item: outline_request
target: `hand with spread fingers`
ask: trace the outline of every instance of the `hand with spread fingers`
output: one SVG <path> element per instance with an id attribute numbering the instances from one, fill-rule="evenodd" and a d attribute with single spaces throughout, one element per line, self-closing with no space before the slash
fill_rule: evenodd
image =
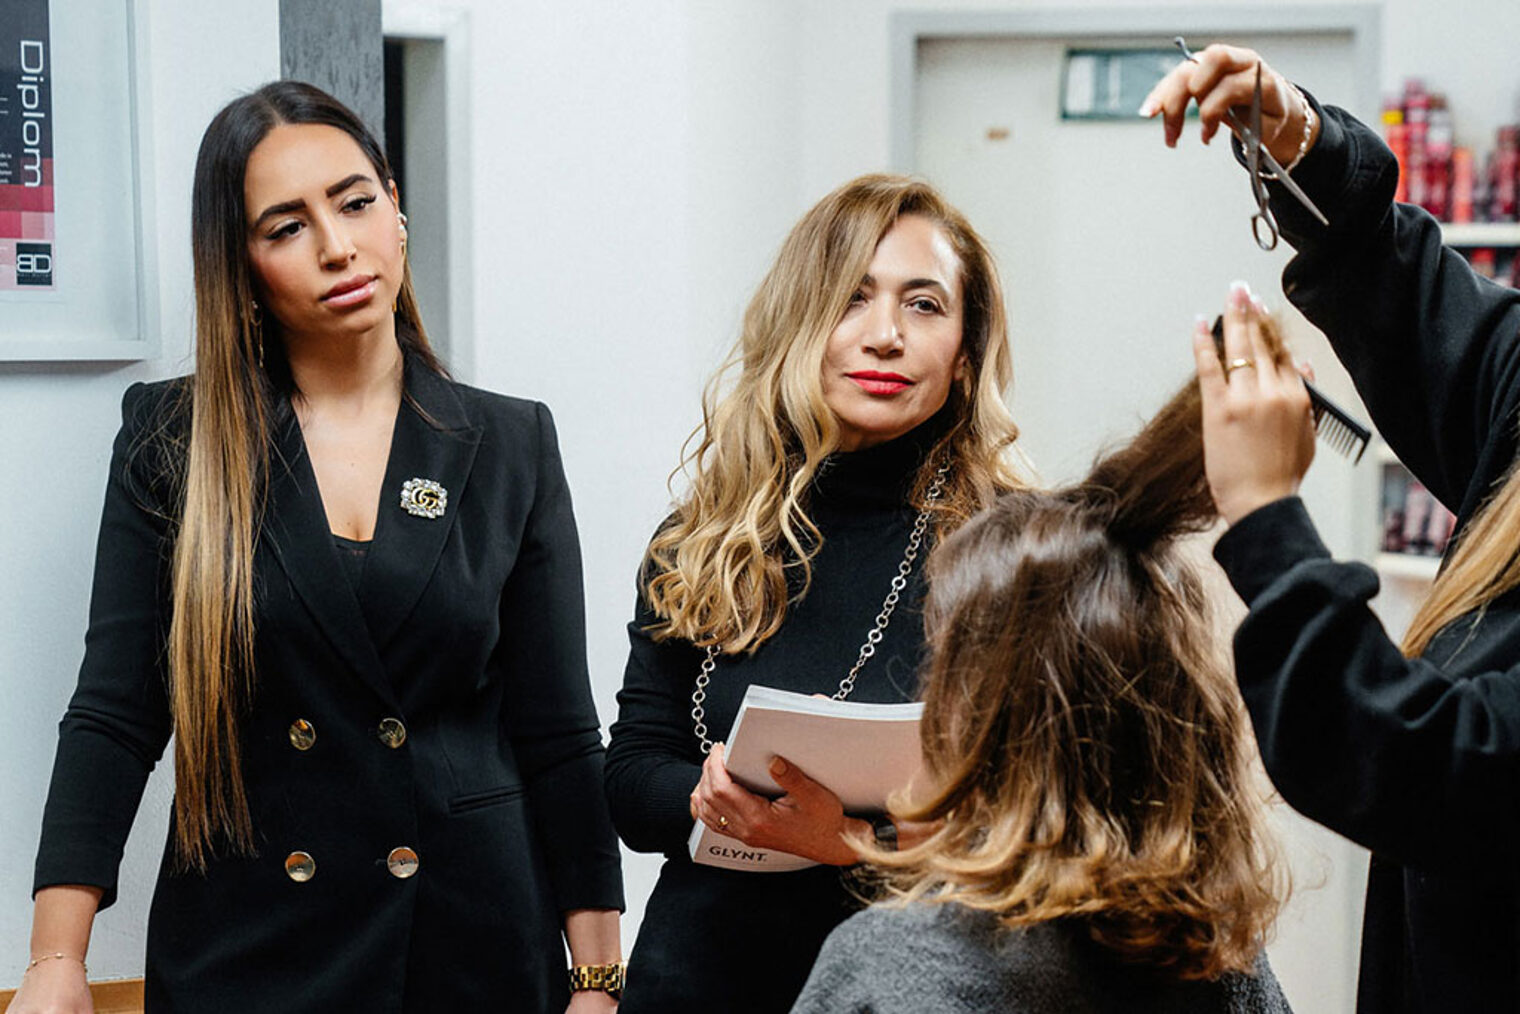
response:
<path id="1" fill-rule="evenodd" d="M 750 792 L 730 778 L 724 763 L 724 744 L 717 742 L 705 760 L 699 783 L 689 799 L 692 816 L 712 829 L 755 847 L 776 849 L 826 864 L 842 866 L 856 863 L 858 856 L 845 840 L 846 832 L 868 837 L 871 829 L 865 821 L 845 816 L 838 796 L 778 756 L 771 762 L 770 773 L 785 794 L 773 800 Z"/>
<path id="2" fill-rule="evenodd" d="M 1224 318 L 1224 347 L 1222 361 L 1207 322 L 1199 322 L 1192 336 L 1202 399 L 1204 457 L 1208 483 L 1221 515 L 1230 525 L 1260 507 L 1296 493 L 1313 458 L 1315 429 L 1309 398 L 1301 378 L 1285 355 L 1275 356 L 1261 334 L 1261 320 L 1265 313 L 1242 282 L 1232 286 Z"/>
<path id="3" fill-rule="evenodd" d="M 1175 147 L 1182 134 L 1186 111 L 1193 101 L 1198 103 L 1202 142 L 1209 143 L 1221 127 L 1230 125 L 1226 117 L 1230 110 L 1249 108 L 1252 102 L 1258 63 L 1262 69 L 1262 123 L 1263 145 L 1284 167 L 1294 162 L 1318 140 L 1319 124 L 1298 89 L 1263 61 L 1254 50 L 1215 43 L 1197 54 L 1197 62 L 1183 61 L 1158 83 L 1140 106 L 1140 115 L 1147 118 L 1163 117 L 1166 145 Z"/>

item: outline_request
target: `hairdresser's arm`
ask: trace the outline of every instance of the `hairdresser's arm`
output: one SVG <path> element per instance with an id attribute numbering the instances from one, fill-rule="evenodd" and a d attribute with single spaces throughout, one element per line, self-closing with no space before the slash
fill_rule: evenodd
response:
<path id="1" fill-rule="evenodd" d="M 1392 154 L 1374 132 L 1340 109 L 1322 106 L 1307 96 L 1316 113 L 1311 148 L 1292 176 L 1331 221 L 1326 229 L 1277 182 L 1267 184 L 1283 235 L 1299 251 L 1283 273 L 1283 292 L 1327 336 L 1351 375 L 1379 431 L 1408 467 L 1451 509 L 1468 515 L 1490 478 L 1500 473 L 1514 455 L 1513 420 L 1520 393 L 1520 293 L 1477 276 L 1464 259 L 1442 245 L 1439 225 L 1424 210 L 1392 202 L 1399 170 Z M 1172 72 L 1147 101 L 1152 113 L 1164 116 L 1169 144 L 1179 136 L 1188 99 L 1198 97 L 1205 136 L 1217 128 L 1225 108 L 1249 103 L 1258 54 L 1230 47 L 1208 47 L 1199 63 Z M 1302 107 L 1277 73 L 1264 66 L 1264 133 L 1282 164 L 1290 162 L 1302 137 Z"/>
<path id="2" fill-rule="evenodd" d="M 1245 517 L 1220 539 L 1214 554 L 1251 610 L 1234 637 L 1236 674 L 1268 773 L 1284 798 L 1300 812 L 1379 853 L 1421 868 L 1470 867 L 1474 855 L 1512 854 L 1520 844 L 1520 667 L 1464 673 L 1461 679 L 1422 659 L 1405 659 L 1368 605 L 1380 588 L 1375 572 L 1362 564 L 1331 561 L 1301 502 L 1295 498 L 1272 503 Z"/>
<path id="3" fill-rule="evenodd" d="M 1232 306 L 1226 313 L 1226 359 L 1252 355 L 1259 367 L 1234 370 L 1226 380 L 1206 328 L 1194 336 L 1203 406 L 1205 462 L 1211 488 L 1230 527 L 1214 552 L 1250 610 L 1234 640 L 1236 674 L 1267 770 L 1282 796 L 1303 814 L 1392 859 L 1424 868 L 1469 864 L 1474 854 L 1509 854 L 1520 844 L 1520 668 L 1477 672 L 1460 680 L 1425 661 L 1404 658 L 1367 605 L 1379 588 L 1375 573 L 1362 564 L 1333 562 L 1293 490 L 1307 463 L 1302 451 L 1310 431 L 1297 379 L 1252 344 L 1255 311 Z"/>

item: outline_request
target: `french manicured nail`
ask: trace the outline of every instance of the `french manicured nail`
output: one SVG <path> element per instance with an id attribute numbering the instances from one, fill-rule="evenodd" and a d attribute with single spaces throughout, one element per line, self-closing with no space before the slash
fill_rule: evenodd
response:
<path id="1" fill-rule="evenodd" d="M 1151 118 L 1155 113 L 1156 109 L 1151 99 L 1147 98 L 1141 105 L 1138 110 L 1138 115 L 1143 118 Z"/>

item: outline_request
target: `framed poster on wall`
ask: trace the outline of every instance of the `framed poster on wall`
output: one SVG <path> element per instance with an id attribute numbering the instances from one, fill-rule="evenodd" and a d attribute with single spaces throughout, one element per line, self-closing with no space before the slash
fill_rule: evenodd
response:
<path id="1" fill-rule="evenodd" d="M 148 159 L 143 61 L 138 48 L 145 0 L 0 0 L 0 361 L 98 360 L 119 361 L 145 358 L 157 352 L 154 247 L 148 240 L 151 194 L 145 182 Z"/>

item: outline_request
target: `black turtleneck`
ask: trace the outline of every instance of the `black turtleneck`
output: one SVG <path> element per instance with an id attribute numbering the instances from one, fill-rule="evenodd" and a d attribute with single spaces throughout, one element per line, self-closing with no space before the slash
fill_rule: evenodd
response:
<path id="1" fill-rule="evenodd" d="M 687 642 L 654 642 L 644 631 L 655 619 L 641 598 L 629 630 L 631 648 L 606 761 L 606 784 L 615 824 L 623 840 L 636 851 L 665 853 L 669 859 L 647 910 L 629 972 L 628 1012 L 662 1008 L 642 1004 L 637 981 L 693 974 L 691 958 L 700 950 L 734 989 L 752 978 L 722 959 L 731 947 L 734 961 L 765 970 L 782 994 L 800 989 L 824 934 L 849 912 L 848 897 L 832 868 L 812 869 L 793 874 L 738 873 L 691 864 L 686 847 L 693 825 L 688 806 L 703 760 L 693 728 L 691 697 L 704 653 Z M 710 739 L 724 741 L 748 685 L 757 684 L 804 693 L 832 694 L 855 661 L 902 561 L 917 511 L 907 502 L 924 457 L 944 430 L 937 416 L 904 436 L 861 451 L 830 456 L 813 485 L 807 507 L 824 540 L 812 563 L 812 583 L 804 598 L 791 604 L 781 629 L 752 654 L 720 658 L 704 704 Z M 917 667 L 922 650 L 922 574 L 926 544 L 877 652 L 860 673 L 851 700 L 900 703 L 917 697 Z M 783 959 L 773 941 L 740 943 L 732 920 L 744 921 L 757 932 L 773 918 L 786 927 L 793 958 Z M 682 1010 L 680 994 L 660 993 L 663 1009 Z M 757 967 L 743 949 L 764 946 L 766 960 Z M 788 1009 L 757 998 L 753 1010 Z"/>

